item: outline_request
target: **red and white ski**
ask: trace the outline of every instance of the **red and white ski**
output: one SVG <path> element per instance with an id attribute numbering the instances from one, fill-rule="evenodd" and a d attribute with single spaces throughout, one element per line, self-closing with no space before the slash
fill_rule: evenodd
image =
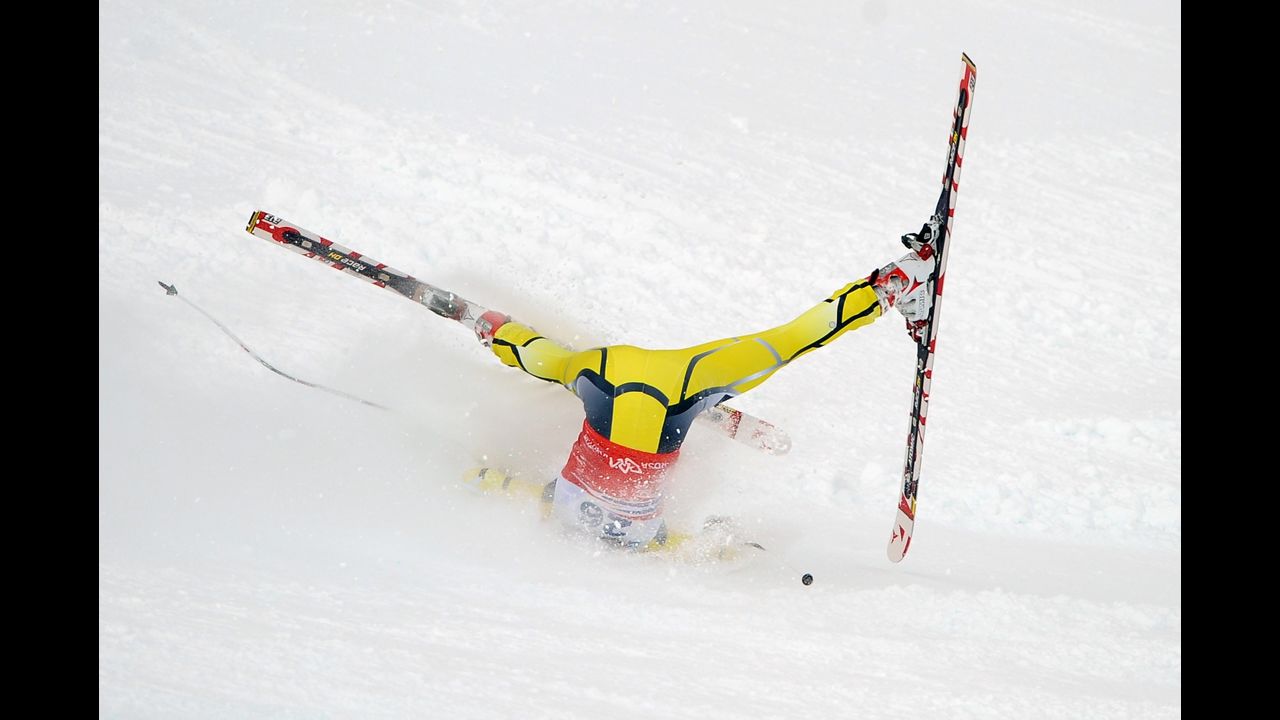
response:
<path id="1" fill-rule="evenodd" d="M 933 218 L 940 230 L 934 242 L 934 250 L 938 259 L 933 277 L 934 295 L 933 304 L 917 350 L 917 364 L 901 494 L 895 522 L 887 548 L 888 558 L 895 563 L 901 561 L 910 547 L 916 512 L 916 501 L 929 403 L 939 324 L 939 313 L 945 280 L 956 203 L 977 74 L 975 64 L 962 53 L 963 70 L 954 111 L 945 170 L 942 180 L 942 189 Z"/>
<path id="2" fill-rule="evenodd" d="M 267 240 L 371 284 L 393 291 L 401 296 L 423 305 L 436 314 L 458 322 L 474 331 L 488 309 L 448 291 L 420 280 L 264 211 L 254 211 L 246 229 L 252 235 Z M 790 449 L 790 438 L 783 430 L 772 424 L 727 406 L 721 405 L 700 415 L 699 420 L 734 440 L 770 454 L 781 455 Z"/>

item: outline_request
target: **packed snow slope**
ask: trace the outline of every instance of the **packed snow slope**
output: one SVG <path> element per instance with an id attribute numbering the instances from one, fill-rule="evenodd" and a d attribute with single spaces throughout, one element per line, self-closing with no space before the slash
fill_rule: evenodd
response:
<path id="1" fill-rule="evenodd" d="M 1181 7 L 1158 2 L 954 0 L 820 2 L 336 1 L 298 2 L 103 0 L 99 5 L 99 705 L 107 717 L 790 718 L 1155 718 L 1181 715 Z M 733 515 L 769 552 L 745 567 L 623 555 L 568 541 L 524 505 L 470 495 L 458 479 L 478 461 L 544 479 L 557 472 L 582 420 L 572 395 L 501 366 L 458 325 L 245 234 L 247 216 L 259 207 L 523 320 L 579 348 L 612 342 L 671 348 L 774 326 L 902 253 L 897 235 L 918 228 L 935 204 L 962 49 L 978 63 L 979 81 L 957 213 L 915 540 L 902 565 L 884 558 L 898 490 L 913 371 L 913 349 L 896 314 L 805 357 L 736 404 L 789 430 L 795 450 L 772 458 L 699 428 L 688 442 L 669 498 L 672 524 L 689 529 L 711 514 Z M 291 383 L 263 369 L 200 315 L 158 288 L 170 281 L 283 370 L 388 404 L 386 413 Z"/>

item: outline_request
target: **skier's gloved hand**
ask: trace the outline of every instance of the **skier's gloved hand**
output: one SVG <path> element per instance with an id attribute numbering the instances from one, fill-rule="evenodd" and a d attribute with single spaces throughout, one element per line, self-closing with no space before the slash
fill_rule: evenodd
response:
<path id="1" fill-rule="evenodd" d="M 475 322 L 474 329 L 478 339 L 486 347 L 490 347 L 497 332 L 501 327 L 513 318 L 497 311 L 487 311 Z"/>

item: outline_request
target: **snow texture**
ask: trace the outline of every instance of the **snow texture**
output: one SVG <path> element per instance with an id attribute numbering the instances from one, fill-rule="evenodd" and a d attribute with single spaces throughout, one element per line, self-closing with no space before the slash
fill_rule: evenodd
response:
<path id="1" fill-rule="evenodd" d="M 560 0 L 481 2 L 103 0 L 99 6 L 99 705 L 103 717 L 791 718 L 1152 718 L 1181 716 L 1181 6 L 1151 1 L 1015 2 L 1011 0 L 648 3 Z M 899 484 L 914 353 L 895 315 L 797 362 L 737 404 L 791 432 L 793 452 L 770 458 L 700 428 L 686 444 L 669 506 L 674 525 L 695 528 L 706 514 L 733 514 L 769 552 L 750 566 L 704 565 L 606 552 L 566 540 L 527 506 L 470 495 L 460 473 L 480 462 L 550 479 L 577 433 L 582 410 L 569 393 L 502 367 L 464 330 L 390 294 L 304 261 L 243 232 L 250 211 L 263 208 L 583 347 L 612 342 L 671 348 L 773 326 L 902 253 L 897 235 L 918 228 L 935 203 L 962 49 L 976 61 L 980 76 L 960 193 L 914 544 L 902 565 L 884 559 Z M 166 280 L 286 371 L 394 406 L 385 413 L 288 382 L 260 367 L 202 317 L 159 290 Z"/>

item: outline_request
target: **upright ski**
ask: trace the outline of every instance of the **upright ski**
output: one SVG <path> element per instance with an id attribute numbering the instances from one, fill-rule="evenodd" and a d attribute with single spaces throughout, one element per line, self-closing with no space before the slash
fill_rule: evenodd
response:
<path id="1" fill-rule="evenodd" d="M 425 282 L 263 211 L 254 211 L 246 229 L 251 234 L 323 263 L 348 275 L 388 290 L 424 306 L 439 316 L 458 322 L 478 333 L 485 314 L 489 309 L 446 290 Z M 722 405 L 698 416 L 700 421 L 717 429 L 731 439 L 771 454 L 782 455 L 790 449 L 790 437 L 778 427 L 735 409 Z"/>
<path id="2" fill-rule="evenodd" d="M 945 279 L 956 200 L 963 160 L 973 96 L 976 86 L 976 65 L 962 53 L 963 71 L 953 115 L 946 166 L 942 181 L 942 189 L 932 221 L 938 224 L 939 231 L 934 242 L 934 251 L 938 259 L 933 276 L 934 298 L 930 314 L 917 349 L 917 364 L 900 499 L 895 522 L 887 548 L 888 558 L 894 562 L 902 561 L 911 543 L 916 510 L 916 501 L 930 397 L 932 377 L 939 323 L 939 313 Z"/>

